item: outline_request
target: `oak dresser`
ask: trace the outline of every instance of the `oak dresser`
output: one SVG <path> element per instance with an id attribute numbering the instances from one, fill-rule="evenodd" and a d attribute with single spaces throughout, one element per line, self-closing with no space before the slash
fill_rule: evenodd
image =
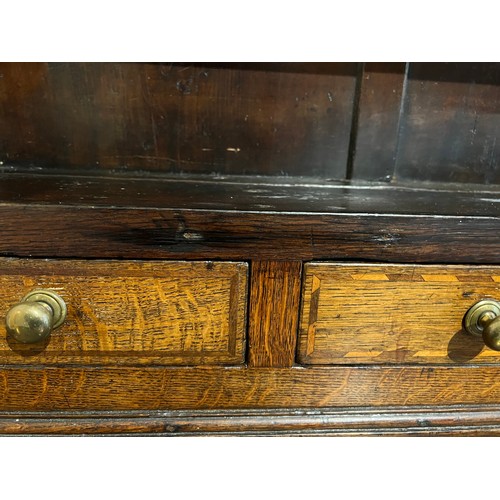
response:
<path id="1" fill-rule="evenodd" d="M 0 74 L 0 434 L 197 435 L 500 435 L 500 65 L 496 63 L 129 63 L 1 63 Z"/>

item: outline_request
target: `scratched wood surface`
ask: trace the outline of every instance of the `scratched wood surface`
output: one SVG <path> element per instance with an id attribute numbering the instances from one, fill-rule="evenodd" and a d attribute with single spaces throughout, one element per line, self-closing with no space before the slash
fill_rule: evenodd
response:
<path id="1" fill-rule="evenodd" d="M 32 289 L 45 288 L 56 291 L 67 303 L 68 315 L 63 325 L 52 332 L 46 342 L 24 345 L 7 336 L 4 321 L 0 322 L 0 364 L 50 364 L 59 363 L 124 364 L 238 364 L 244 361 L 246 330 L 246 300 L 247 264 L 223 262 L 166 262 L 39 260 L 5 259 L 0 259 L 0 317 L 4 318 L 9 308 Z"/>
<path id="2" fill-rule="evenodd" d="M 36 165 L 48 167 L 69 166 L 75 171 L 87 167 L 163 172 L 226 173 L 273 175 L 313 175 L 344 178 L 348 154 L 356 74 L 356 63 L 273 63 L 226 65 L 178 63 L 1 63 L 0 68 L 0 162 L 16 165 Z"/>
<path id="3" fill-rule="evenodd" d="M 495 187 L 436 184 L 397 186 L 360 183 L 347 184 L 336 181 L 327 182 L 310 177 L 297 178 L 248 176 L 170 176 L 123 174 L 116 174 L 111 171 L 101 172 L 82 172 L 71 176 L 67 171 L 51 172 L 47 170 L 37 173 L 24 169 L 3 168 L 0 172 L 0 198 L 3 203 L 99 207 L 185 209 L 271 213 L 315 213 L 330 214 L 339 213 L 458 216 L 500 216 L 500 187 Z"/>
<path id="4" fill-rule="evenodd" d="M 500 107 L 500 63 L 458 63 L 410 63 L 401 106 L 401 115 L 394 176 L 397 180 L 410 179 L 417 181 L 436 181 L 493 184 L 500 184 L 500 146 L 498 138 Z"/>
<path id="5" fill-rule="evenodd" d="M 500 63 L 365 63 L 0 63 L 0 163 L 7 165 L 52 168 L 66 167 L 75 172 L 88 168 L 165 173 L 312 176 L 322 179 L 358 179 L 390 182 L 423 181 L 493 184 L 500 182 L 498 133 L 500 97 Z"/>
<path id="6" fill-rule="evenodd" d="M 439 405 L 469 404 L 475 405 L 500 404 L 500 383 L 497 366 L 463 366 L 325 367 L 260 368 L 230 367 L 49 367 L 38 366 L 24 367 L 3 366 L 0 370 L 0 410 L 7 411 L 64 410 L 133 410 L 303 408 Z"/>
<path id="7" fill-rule="evenodd" d="M 464 63 L 428 63 L 365 63 L 359 77 L 359 96 L 354 130 L 355 146 L 352 150 L 350 178 L 383 181 L 394 183 L 417 182 L 437 182 L 484 184 L 496 184 L 500 182 L 498 135 L 500 100 L 500 64 L 488 62 Z"/>
<path id="8" fill-rule="evenodd" d="M 0 412 L 0 435 L 28 434 L 79 435 L 119 434 L 136 435 L 230 435 L 449 435 L 500 435 L 500 408 L 496 405 L 479 406 L 475 405 L 452 405 L 448 406 L 433 406 L 349 409 L 338 408 L 310 409 L 291 408 L 285 410 L 281 409 L 142 411 L 106 411 Z"/>
<path id="9" fill-rule="evenodd" d="M 428 364 L 499 363 L 500 353 L 485 347 L 481 338 L 468 335 L 462 329 L 462 318 L 470 307 L 483 298 L 500 299 L 500 267 L 465 266 L 368 265 L 324 263 L 310 263 L 305 265 L 303 302 L 299 336 L 299 362 L 307 364 L 361 364 L 408 363 Z"/>
<path id="10" fill-rule="evenodd" d="M 375 188 L 284 183 L 253 178 L 247 182 L 225 180 L 126 178 L 16 174 L 0 174 L 0 256 L 96 258 L 267 260 L 356 259 L 397 262 L 499 263 L 500 197 L 497 188 L 487 191 L 381 187 Z"/>

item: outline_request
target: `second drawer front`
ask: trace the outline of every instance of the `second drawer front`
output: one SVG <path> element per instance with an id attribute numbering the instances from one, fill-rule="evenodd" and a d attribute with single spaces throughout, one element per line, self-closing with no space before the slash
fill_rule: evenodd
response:
<path id="1" fill-rule="evenodd" d="M 0 330 L 0 363 L 7 364 L 44 363 L 140 364 L 181 365 L 206 364 L 240 364 L 244 362 L 247 283 L 247 263 L 99 261 L 0 259 L 0 312 L 2 319 Z M 52 290 L 58 293 L 67 304 L 68 314 L 64 324 L 52 332 L 47 341 L 34 344 L 22 344 L 6 336 L 4 319 L 8 309 L 30 291 L 39 288 Z"/>
<path id="2" fill-rule="evenodd" d="M 481 337 L 473 337 L 462 330 L 462 320 L 468 309 L 481 299 L 490 298 L 500 301 L 500 267 L 470 266 L 359 265 L 355 264 L 311 263 L 305 265 L 303 297 L 300 325 L 298 361 L 304 364 L 381 364 L 387 363 L 424 364 L 484 363 L 500 362 L 500 353 L 485 347 Z"/>

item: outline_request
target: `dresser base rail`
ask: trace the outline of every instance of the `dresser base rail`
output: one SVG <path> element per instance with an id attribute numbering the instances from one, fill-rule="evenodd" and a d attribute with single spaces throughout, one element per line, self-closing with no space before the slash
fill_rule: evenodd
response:
<path id="1" fill-rule="evenodd" d="M 417 436 L 424 435 L 500 436 L 500 406 L 448 406 L 444 407 L 423 407 L 309 410 L 305 409 L 228 410 L 224 411 L 208 410 L 196 411 L 142 412 L 28 412 L 18 413 L 10 412 L 0 414 L 0 435 L 138 435 L 183 436 L 228 435 L 253 436 L 261 435 L 268 436 L 290 435 L 301 436 L 336 436 L 391 435 Z"/>

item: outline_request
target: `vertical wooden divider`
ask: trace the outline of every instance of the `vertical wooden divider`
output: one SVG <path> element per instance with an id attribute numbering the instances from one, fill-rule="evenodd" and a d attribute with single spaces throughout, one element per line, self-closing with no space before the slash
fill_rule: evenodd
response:
<path id="1" fill-rule="evenodd" d="M 301 284 L 302 263 L 298 261 L 254 261 L 251 265 L 248 344 L 248 365 L 254 367 L 289 367 L 294 364 L 297 338 Z"/>
<path id="2" fill-rule="evenodd" d="M 398 138 L 401 114 L 403 113 L 407 76 L 405 63 L 366 63 L 363 70 L 359 101 L 358 116 L 354 133 L 356 140 L 352 161 L 351 178 L 369 180 L 380 182 L 391 182 L 394 174 L 398 145 Z"/>

